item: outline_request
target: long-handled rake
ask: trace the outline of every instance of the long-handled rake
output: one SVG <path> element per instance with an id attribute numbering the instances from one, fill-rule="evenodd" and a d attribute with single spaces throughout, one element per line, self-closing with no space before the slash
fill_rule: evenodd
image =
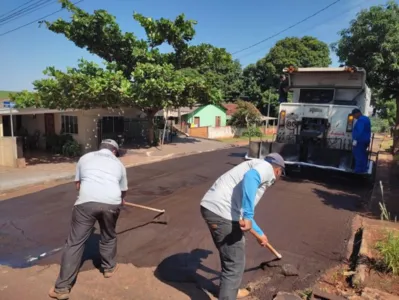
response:
<path id="1" fill-rule="evenodd" d="M 165 214 L 166 211 L 162 209 L 158 209 L 142 205 L 132 203 L 128 202 L 123 203 L 128 206 L 144 209 L 156 212 L 158 212 L 158 213 L 153 219 L 151 223 L 157 223 L 164 224 L 166 225 L 168 223 L 167 218 Z"/>

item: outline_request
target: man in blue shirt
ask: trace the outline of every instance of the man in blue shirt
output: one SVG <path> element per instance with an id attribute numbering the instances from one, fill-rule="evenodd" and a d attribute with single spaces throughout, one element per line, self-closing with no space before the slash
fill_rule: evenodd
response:
<path id="1" fill-rule="evenodd" d="M 220 282 L 219 299 L 228 300 L 234 300 L 248 296 L 249 292 L 244 289 L 239 289 L 244 271 L 245 267 L 245 243 L 244 232 L 249 231 L 252 229 L 261 237 L 258 241 L 261 246 L 267 246 L 268 240 L 266 236 L 256 223 L 254 219 L 254 210 L 267 188 L 271 186 L 283 173 L 285 166 L 284 160 L 278 153 L 271 153 L 263 159 L 256 159 L 244 162 L 230 170 L 217 179 L 201 200 L 201 213 L 210 230 L 214 243 L 219 252 L 221 261 L 222 270 Z"/>
<path id="2" fill-rule="evenodd" d="M 355 173 L 366 173 L 368 169 L 368 158 L 367 149 L 369 146 L 371 138 L 371 124 L 370 119 L 366 116 L 362 115 L 361 111 L 358 109 L 354 109 L 352 112 L 353 117 L 357 120 L 354 126 L 352 133 L 352 137 L 353 147 L 352 151 L 355 162 L 355 170 L 354 168 Z"/>

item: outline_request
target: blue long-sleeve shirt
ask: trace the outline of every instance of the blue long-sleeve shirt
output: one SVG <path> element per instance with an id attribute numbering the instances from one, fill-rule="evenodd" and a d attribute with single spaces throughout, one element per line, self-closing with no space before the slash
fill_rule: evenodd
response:
<path id="1" fill-rule="evenodd" d="M 255 198 L 259 187 L 261 183 L 261 178 L 259 173 L 256 169 L 252 169 L 247 171 L 243 178 L 242 187 L 242 197 L 243 219 L 251 220 L 252 224 L 252 228 L 260 235 L 264 234 L 263 232 L 257 224 L 254 219 Z"/>
<path id="2" fill-rule="evenodd" d="M 361 115 L 356 122 L 352 132 L 352 139 L 358 141 L 356 142 L 364 144 L 368 144 L 370 143 L 371 135 L 371 124 L 370 119 L 366 116 Z"/>

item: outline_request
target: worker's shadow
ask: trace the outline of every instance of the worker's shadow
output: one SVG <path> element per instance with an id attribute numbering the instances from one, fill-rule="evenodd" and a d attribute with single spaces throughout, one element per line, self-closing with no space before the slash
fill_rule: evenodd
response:
<path id="1" fill-rule="evenodd" d="M 208 250 L 200 249 L 196 249 L 188 253 L 181 253 L 175 254 L 164 259 L 157 267 L 154 274 L 160 281 L 169 285 L 180 291 L 190 297 L 190 299 L 201 300 L 207 300 L 211 299 L 210 294 L 217 297 L 218 288 L 212 281 L 197 273 L 198 270 L 218 276 L 220 273 L 204 266 L 202 263 L 212 252 Z"/>
<path id="2" fill-rule="evenodd" d="M 101 271 L 101 258 L 99 246 L 101 238 L 101 235 L 94 230 L 93 230 L 89 238 L 86 242 L 81 264 L 81 269 L 87 260 L 88 261 L 92 260 L 92 266 Z M 93 268 L 90 266 L 88 266 L 88 268 Z"/>

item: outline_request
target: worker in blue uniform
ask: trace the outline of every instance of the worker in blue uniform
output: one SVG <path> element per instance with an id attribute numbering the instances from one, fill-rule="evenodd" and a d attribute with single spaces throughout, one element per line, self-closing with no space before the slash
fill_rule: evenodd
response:
<path id="1" fill-rule="evenodd" d="M 352 132 L 353 150 L 353 155 L 355 162 L 355 170 L 354 168 L 355 173 L 366 173 L 368 169 L 368 158 L 367 149 L 369 146 L 371 138 L 371 123 L 368 117 L 363 115 L 359 109 L 354 109 L 352 112 L 352 116 L 357 120 L 355 124 Z"/>

